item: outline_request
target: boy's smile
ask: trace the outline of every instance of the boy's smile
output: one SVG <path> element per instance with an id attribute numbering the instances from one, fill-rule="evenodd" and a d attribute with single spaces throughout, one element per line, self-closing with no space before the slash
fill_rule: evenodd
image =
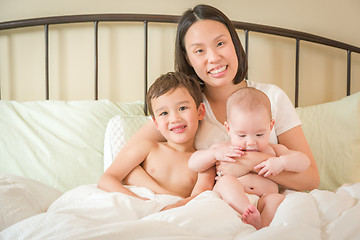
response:
<path id="1" fill-rule="evenodd" d="M 181 87 L 175 89 L 152 100 L 152 105 L 154 113 L 154 123 L 157 128 L 169 142 L 177 143 L 178 144 L 189 143 L 193 144 L 198 125 L 198 121 L 202 119 L 205 113 L 204 111 L 199 111 L 203 108 L 203 104 L 198 109 L 194 100 L 189 93 L 187 89 Z"/>

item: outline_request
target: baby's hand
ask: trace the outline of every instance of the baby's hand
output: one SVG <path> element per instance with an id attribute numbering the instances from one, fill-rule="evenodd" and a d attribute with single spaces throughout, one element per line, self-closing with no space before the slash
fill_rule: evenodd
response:
<path id="1" fill-rule="evenodd" d="M 259 169 L 261 170 L 257 173 L 260 175 L 263 175 L 264 177 L 275 176 L 284 170 L 284 164 L 281 158 L 279 157 L 272 157 L 274 158 L 269 158 L 269 159 L 260 163 L 253 168 L 255 169 Z"/>
<path id="2" fill-rule="evenodd" d="M 237 157 L 241 157 L 244 153 L 239 146 L 235 146 L 231 145 L 230 146 L 226 146 L 217 148 L 215 150 L 214 156 L 217 161 L 236 162 L 236 160 L 232 158 Z"/>

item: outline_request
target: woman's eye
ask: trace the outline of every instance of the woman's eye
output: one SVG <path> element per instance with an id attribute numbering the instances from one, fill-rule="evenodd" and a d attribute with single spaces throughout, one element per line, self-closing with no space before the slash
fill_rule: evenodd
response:
<path id="1" fill-rule="evenodd" d="M 219 42 L 217 45 L 217 46 L 221 46 L 224 45 L 224 42 Z"/>
<path id="2" fill-rule="evenodd" d="M 168 114 L 167 112 L 163 112 L 159 114 L 161 115 L 159 116 L 164 116 Z"/>
<path id="3" fill-rule="evenodd" d="M 198 54 L 205 52 L 201 49 L 198 50 L 196 50 L 195 53 Z"/>

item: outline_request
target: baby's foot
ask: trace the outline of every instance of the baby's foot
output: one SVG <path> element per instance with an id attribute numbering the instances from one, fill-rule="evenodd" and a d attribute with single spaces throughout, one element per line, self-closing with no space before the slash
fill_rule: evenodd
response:
<path id="1" fill-rule="evenodd" d="M 256 207 L 254 205 L 250 204 L 247 209 L 246 209 L 242 215 L 242 221 L 245 223 L 249 224 L 253 226 L 257 229 L 260 229 L 261 227 L 261 221 L 260 214 Z"/>

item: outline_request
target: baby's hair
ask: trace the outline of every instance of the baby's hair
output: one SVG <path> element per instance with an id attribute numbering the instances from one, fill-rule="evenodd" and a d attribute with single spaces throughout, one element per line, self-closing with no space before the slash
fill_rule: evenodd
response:
<path id="1" fill-rule="evenodd" d="M 182 87 L 186 89 L 195 101 L 197 107 L 199 107 L 203 100 L 202 97 L 202 91 L 200 85 L 197 80 L 191 77 L 179 72 L 169 72 L 162 75 L 152 84 L 147 93 L 146 101 L 150 115 L 154 117 L 154 113 L 152 107 L 151 100 L 159 97 L 180 87 Z"/>
<path id="2" fill-rule="evenodd" d="M 226 107 L 227 119 L 229 119 L 231 114 L 234 110 L 248 111 L 252 111 L 256 110 L 261 106 L 265 107 L 268 112 L 270 120 L 272 119 L 271 107 L 271 103 L 269 99 L 266 94 L 259 90 L 255 88 L 251 87 L 244 87 L 246 88 L 241 88 L 232 93 L 229 98 L 228 98 Z"/>

